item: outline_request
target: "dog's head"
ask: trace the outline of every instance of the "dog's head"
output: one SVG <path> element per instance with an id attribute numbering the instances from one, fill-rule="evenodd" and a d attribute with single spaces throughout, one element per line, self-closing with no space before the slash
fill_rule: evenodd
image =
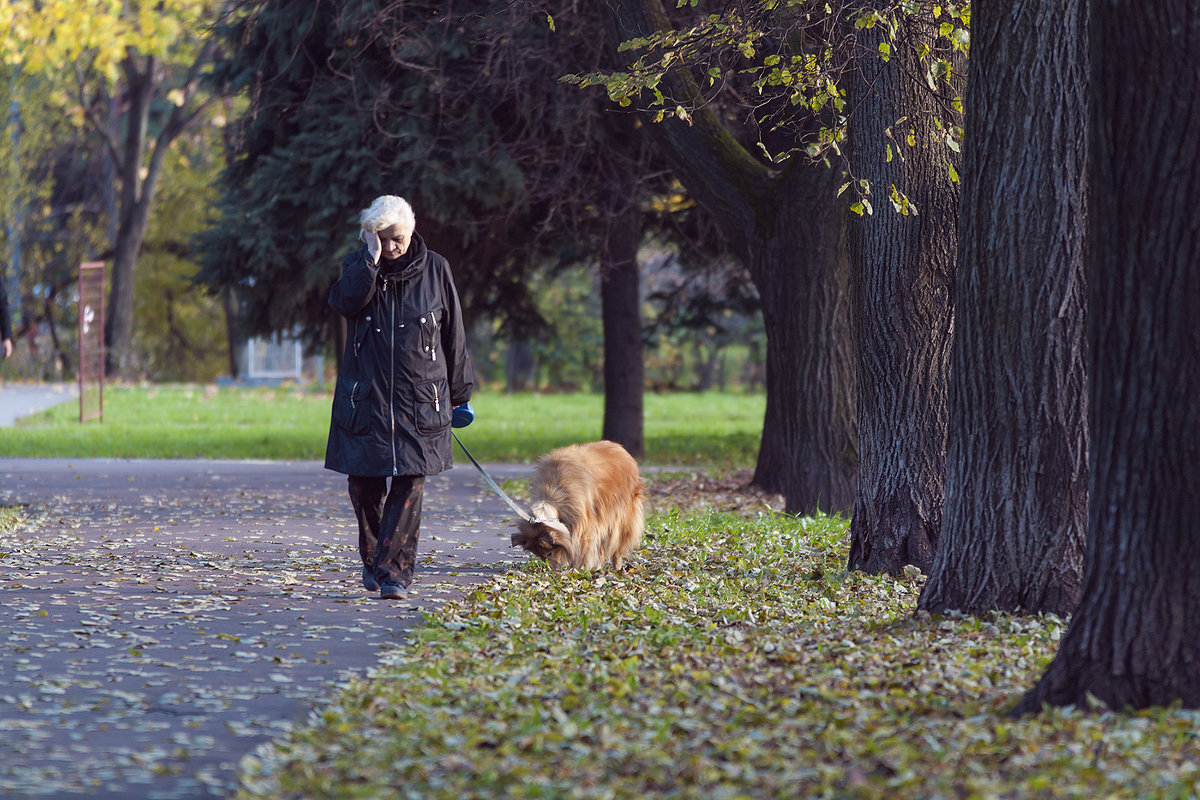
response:
<path id="1" fill-rule="evenodd" d="M 512 535 L 512 545 L 520 547 L 547 561 L 551 566 L 558 569 L 571 567 L 574 545 L 570 532 L 562 522 L 556 519 L 533 518 L 529 520 L 521 519 L 517 521 L 518 532 Z"/>

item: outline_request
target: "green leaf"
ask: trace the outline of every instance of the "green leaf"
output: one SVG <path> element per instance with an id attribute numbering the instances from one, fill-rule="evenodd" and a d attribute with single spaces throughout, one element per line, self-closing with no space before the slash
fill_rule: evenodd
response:
<path id="1" fill-rule="evenodd" d="M 916 216 L 918 213 L 917 207 L 911 202 L 907 196 L 903 193 L 893 184 L 890 186 L 889 199 L 897 212 L 904 216 Z"/>

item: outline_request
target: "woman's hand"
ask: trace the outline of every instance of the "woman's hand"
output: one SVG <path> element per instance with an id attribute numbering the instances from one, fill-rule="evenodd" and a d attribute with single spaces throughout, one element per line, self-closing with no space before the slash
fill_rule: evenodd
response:
<path id="1" fill-rule="evenodd" d="M 382 252 L 382 244 L 377 232 L 369 230 L 364 228 L 362 232 L 362 238 L 366 245 L 373 264 L 378 264 L 380 256 Z"/>
<path id="2" fill-rule="evenodd" d="M 453 428 L 459 428 L 468 426 L 473 422 L 475 415 L 472 407 L 469 402 L 466 402 L 453 408 L 452 413 L 452 420 L 451 424 Z"/>

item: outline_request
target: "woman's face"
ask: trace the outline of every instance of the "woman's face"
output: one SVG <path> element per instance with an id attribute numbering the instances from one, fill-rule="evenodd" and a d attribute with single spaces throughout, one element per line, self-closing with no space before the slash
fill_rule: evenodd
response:
<path id="1" fill-rule="evenodd" d="M 398 223 L 377 232 L 382 245 L 381 259 L 393 261 L 406 253 L 411 243 L 411 234 L 404 231 Z"/>

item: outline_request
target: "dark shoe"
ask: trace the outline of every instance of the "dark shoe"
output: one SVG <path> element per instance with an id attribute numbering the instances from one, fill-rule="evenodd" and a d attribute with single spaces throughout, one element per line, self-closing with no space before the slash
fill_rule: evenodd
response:
<path id="1" fill-rule="evenodd" d="M 381 585 L 380 599 L 405 599 L 407 595 L 406 588 L 402 584 L 394 583 L 385 583 Z"/>
<path id="2" fill-rule="evenodd" d="M 370 570 L 364 565 L 362 572 L 362 584 L 365 589 L 369 591 L 375 591 L 380 589 L 380 585 Z"/>

